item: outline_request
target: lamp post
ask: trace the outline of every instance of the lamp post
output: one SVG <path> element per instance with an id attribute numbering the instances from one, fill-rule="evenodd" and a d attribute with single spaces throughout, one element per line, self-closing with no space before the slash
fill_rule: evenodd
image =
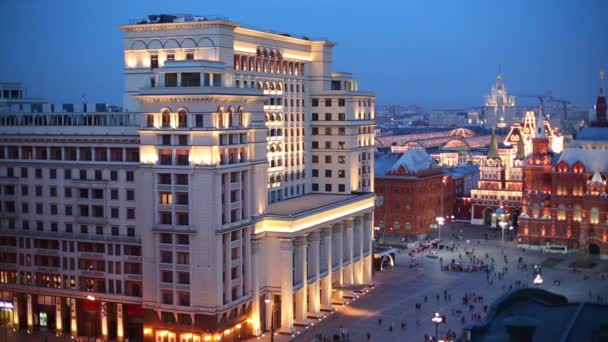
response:
<path id="1" fill-rule="evenodd" d="M 438 224 L 438 239 L 441 240 L 441 228 L 445 221 L 444 217 L 442 216 L 435 217 Z"/>
<path id="2" fill-rule="evenodd" d="M 268 295 L 267 296 L 264 301 L 268 305 L 269 303 L 270 315 L 271 319 L 270 334 L 271 334 L 270 339 L 271 342 L 274 342 L 274 315 L 272 302 Z"/>
<path id="3" fill-rule="evenodd" d="M 437 312 L 435 312 L 431 320 L 435 325 L 436 329 L 435 336 L 435 340 L 438 340 L 438 326 L 441 324 L 445 322 L 445 317 L 439 313 Z"/>
<path id="4" fill-rule="evenodd" d="M 504 255 L 504 235 L 505 229 L 507 226 L 507 222 L 501 221 L 500 220 L 499 225 L 501 229 L 502 234 L 501 247 L 503 253 Z"/>

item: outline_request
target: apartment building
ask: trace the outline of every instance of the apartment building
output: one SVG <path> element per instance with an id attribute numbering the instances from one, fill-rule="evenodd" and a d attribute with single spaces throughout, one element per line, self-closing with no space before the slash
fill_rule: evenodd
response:
<path id="1" fill-rule="evenodd" d="M 111 339 L 136 338 L 161 342 L 220 340 L 227 337 L 259 335 L 273 327 L 282 333 L 292 334 L 295 324 L 308 325 L 355 289 L 372 283 L 373 185 L 374 94 L 359 90 L 357 81 L 350 74 L 331 71 L 333 42 L 252 29 L 224 19 L 181 15 L 159 15 L 120 27 L 124 34 L 125 112 L 99 112 L 85 106 L 61 107 L 64 111 L 51 111 L 50 105 L 14 106 L 0 116 L 0 292 L 15 329 L 49 329 L 74 336 L 97 336 Z"/>

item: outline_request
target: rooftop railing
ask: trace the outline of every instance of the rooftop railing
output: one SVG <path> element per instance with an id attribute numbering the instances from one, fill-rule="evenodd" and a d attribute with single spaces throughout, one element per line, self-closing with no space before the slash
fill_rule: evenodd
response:
<path id="1" fill-rule="evenodd" d="M 0 113 L 0 126 L 120 126 L 139 126 L 139 113 L 128 112 L 118 113 L 114 112 L 82 113 L 71 113 L 66 112 L 62 113 Z"/>

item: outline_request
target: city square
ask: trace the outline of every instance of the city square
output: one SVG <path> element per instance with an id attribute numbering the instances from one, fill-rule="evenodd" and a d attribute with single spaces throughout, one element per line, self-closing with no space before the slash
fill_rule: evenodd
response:
<path id="1" fill-rule="evenodd" d="M 465 250 L 474 251 L 473 255 L 487 264 L 494 258 L 496 272 L 502 271 L 503 267 L 509 268 L 501 281 L 495 275 L 490 278 L 492 285 L 487 281 L 485 272 L 466 272 L 440 271 L 439 259 L 427 258 L 429 249 L 412 258 L 405 252 L 397 255 L 396 266 L 374 274 L 375 289 L 348 305 L 343 306 L 319 325 L 299 330 L 300 334 L 293 341 L 311 341 L 319 334 L 331 341 L 342 327 L 346 330 L 351 341 L 366 341 L 368 331 L 372 341 L 400 340 L 405 341 L 424 341 L 424 335 L 435 336 L 435 326 L 431 319 L 436 312 L 446 316 L 445 323 L 439 326 L 440 335 L 450 330 L 460 337 L 465 324 L 472 323 L 472 314 L 484 315 L 483 306 L 490 306 L 494 300 L 510 289 L 520 286 L 533 286 L 534 274 L 533 265 L 546 265 L 541 272 L 543 284 L 539 287 L 566 296 L 570 302 L 598 302 L 598 296 L 608 297 L 608 282 L 602 279 L 608 272 L 608 262 L 599 260 L 594 268 L 573 272 L 568 264 L 577 258 L 577 254 L 560 255 L 519 249 L 513 241 L 506 241 L 504 247 L 508 263 L 504 262 L 501 245 L 501 236 L 499 232 L 489 230 L 485 227 L 476 226 L 455 222 L 451 227 L 444 228 L 442 233 L 447 244 L 454 242 L 457 246 L 454 251 L 436 250 L 444 265 L 452 259 L 468 261 Z M 467 292 L 483 297 L 483 301 L 473 303 L 473 311 L 461 301 Z M 520 256 L 529 269 L 524 272 L 517 267 Z M 463 240 L 452 240 L 451 233 L 460 234 L 460 228 L 464 234 Z M 290 336 L 277 335 L 274 340 L 281 341 L 293 340 Z M 409 265 L 412 259 L 420 263 L 423 271 Z M 484 234 L 489 232 L 493 237 L 485 241 Z M 444 290 L 452 299 L 444 300 Z M 418 302 L 422 308 L 415 309 Z"/>

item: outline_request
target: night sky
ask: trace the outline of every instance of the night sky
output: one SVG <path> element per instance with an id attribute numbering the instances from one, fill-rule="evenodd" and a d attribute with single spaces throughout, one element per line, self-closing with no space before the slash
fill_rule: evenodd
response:
<path id="1" fill-rule="evenodd" d="M 104 102 L 121 105 L 122 87 L 122 32 L 116 27 L 148 14 L 177 13 L 223 16 L 248 26 L 331 40 L 338 43 L 334 50 L 334 70 L 352 72 L 359 80 L 360 89 L 376 91 L 379 104 L 415 104 L 431 108 L 452 108 L 481 105 L 496 76 L 498 64 L 502 65 L 505 84 L 512 94 L 552 93 L 588 109 L 596 100 L 598 86 L 598 70 L 608 68 L 608 0 L 582 0 L 436 1 L 432 0 L 364 1 L 294 1 L 276 0 L 254 1 L 158 1 L 106 0 L 100 1 L 68 0 L 1 0 L 0 5 L 0 81 L 22 81 L 28 89 L 28 95 L 44 97 L 53 103 L 78 102 L 84 92 L 89 103 Z"/>

